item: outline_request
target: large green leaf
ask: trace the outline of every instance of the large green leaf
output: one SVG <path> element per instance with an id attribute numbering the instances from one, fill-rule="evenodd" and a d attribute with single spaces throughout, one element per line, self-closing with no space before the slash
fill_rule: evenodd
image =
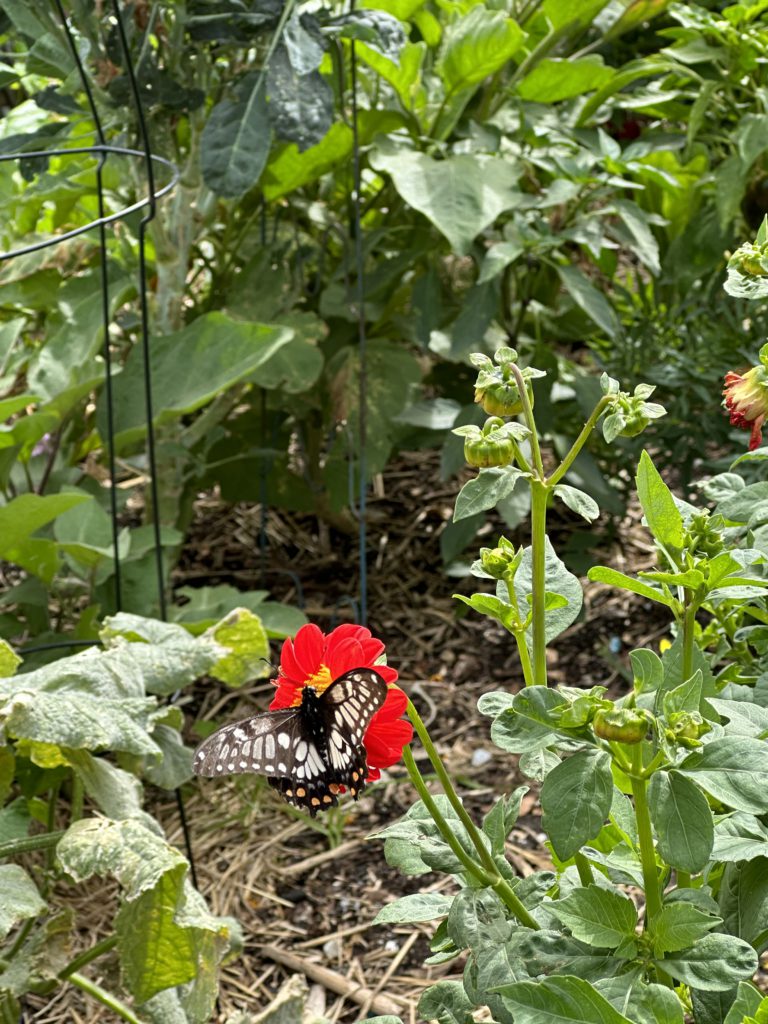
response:
<path id="1" fill-rule="evenodd" d="M 718 897 L 719 906 L 727 929 L 749 942 L 761 952 L 768 946 L 768 857 L 758 857 L 748 861 L 726 865 Z"/>
<path id="2" fill-rule="evenodd" d="M 701 750 L 693 753 L 679 766 L 678 771 L 690 778 L 714 797 L 733 809 L 753 812 L 768 812 L 768 790 L 765 785 L 765 780 L 768 775 L 768 744 L 760 740 L 744 737 L 723 737 L 712 741 Z"/>
<path id="3" fill-rule="evenodd" d="M 461 154 L 437 160 L 423 153 L 398 148 L 391 143 L 379 143 L 371 153 L 370 162 L 375 169 L 391 175 L 395 188 L 407 203 L 425 215 L 449 241 L 456 253 L 467 253 L 476 237 L 502 213 L 516 205 L 516 194 L 513 190 L 518 177 L 517 171 L 508 161 L 496 158 L 484 158 L 469 154 Z"/>
<path id="4" fill-rule="evenodd" d="M 151 350 L 151 365 L 155 423 L 162 424 L 198 409 L 224 390 L 247 377 L 291 339 L 292 331 L 282 327 L 238 321 L 218 312 L 203 314 L 176 333 L 153 338 Z M 117 447 L 139 440 L 145 431 L 146 415 L 143 386 L 144 367 L 141 351 L 137 348 L 130 353 L 123 371 L 114 381 L 114 421 Z M 104 399 L 99 403 L 99 417 L 105 417 Z"/>
<path id="5" fill-rule="evenodd" d="M 638 495 L 648 526 L 657 542 L 671 553 L 681 550 L 683 544 L 683 523 L 682 516 L 667 485 L 665 484 L 647 452 L 642 451 L 636 479 Z"/>
<path id="6" fill-rule="evenodd" d="M 525 99 L 543 103 L 553 103 L 590 92 L 605 85 L 615 74 L 614 69 L 605 65 L 602 56 L 591 55 L 577 59 L 545 59 L 535 66 L 522 80 L 517 87 L 517 92 Z"/>
<path id="7" fill-rule="evenodd" d="M 671 954 L 658 962 L 659 967 L 677 980 L 692 987 L 707 991 L 723 991 L 731 988 L 741 981 L 749 979 L 757 968 L 758 963 L 756 951 L 745 941 L 736 937 L 719 933 L 710 933 L 686 949 Z"/>
<path id="8" fill-rule="evenodd" d="M 300 153 L 321 141 L 331 127 L 333 115 L 333 93 L 325 78 L 315 70 L 302 74 L 293 66 L 287 46 L 280 45 L 270 59 L 267 80 L 269 99 L 268 114 L 276 135 L 281 139 L 296 143 Z"/>
<path id="9" fill-rule="evenodd" d="M 586 314 L 590 319 L 602 329 L 609 338 L 615 340 L 620 336 L 621 328 L 617 315 L 603 293 L 594 286 L 584 272 L 575 266 L 567 265 L 558 265 L 557 271 L 563 284 L 573 300 Z"/>
<path id="10" fill-rule="evenodd" d="M 556 854 L 562 860 L 568 860 L 587 842 L 595 838 L 600 831 L 610 811 L 613 792 L 613 784 L 610 766 L 610 756 L 604 751 L 582 751 L 566 759 L 547 775 L 541 790 L 542 823 L 551 841 Z"/>
<path id="11" fill-rule="evenodd" d="M 235 99 L 224 99 L 212 109 L 202 134 L 200 165 L 205 182 L 216 194 L 231 198 L 240 196 L 257 183 L 267 160 L 271 143 L 271 129 L 263 76 L 250 72 L 238 83 Z"/>
<path id="12" fill-rule="evenodd" d="M 576 889 L 563 898 L 554 902 L 547 907 L 565 924 L 575 938 L 592 946 L 614 949 L 627 939 L 634 937 L 637 920 L 637 911 L 631 900 L 625 895 L 593 885 Z"/>
<path id="13" fill-rule="evenodd" d="M 568 976 L 556 976 L 537 982 L 518 982 L 500 987 L 503 1004 L 514 1016 L 514 1024 L 564 1024 L 569 1021 L 578 1024 L 633 1024 L 630 1020 L 618 1011 L 588 982 L 578 977 Z"/>
<path id="14" fill-rule="evenodd" d="M 651 817 L 657 833 L 659 849 L 665 862 L 678 869 L 692 873 L 701 871 L 706 865 L 712 852 L 714 829 L 712 814 L 707 801 L 700 789 L 686 777 L 674 771 L 668 773 L 658 772 L 652 777 L 648 795 Z"/>
<path id="15" fill-rule="evenodd" d="M 499 11 L 490 11 L 481 4 L 477 4 L 463 17 L 454 22 L 446 31 L 439 57 L 437 68 L 448 94 L 454 93 L 475 86 L 505 65 L 520 48 L 524 38 L 524 33 L 514 20 Z"/>
<path id="16" fill-rule="evenodd" d="M 411 923 L 435 920 L 446 916 L 453 902 L 453 897 L 437 893 L 414 893 L 399 898 L 381 908 L 374 919 L 372 924 L 397 923 Z"/>
<path id="17" fill-rule="evenodd" d="M 213 676 L 231 686 L 239 686 L 251 680 L 269 675 L 271 671 L 269 660 L 269 642 L 260 618 L 246 608 L 237 608 L 226 616 L 222 621 L 209 629 L 206 635 L 229 651 L 211 667 L 210 671 Z"/>
<path id="18" fill-rule="evenodd" d="M 0 558 L 16 564 L 38 576 L 47 584 L 52 580 L 58 565 L 58 547 L 54 542 L 31 536 L 34 532 L 74 506 L 91 499 L 84 495 L 66 494 L 43 495 L 23 494 L 13 499 L 0 509 Z"/>

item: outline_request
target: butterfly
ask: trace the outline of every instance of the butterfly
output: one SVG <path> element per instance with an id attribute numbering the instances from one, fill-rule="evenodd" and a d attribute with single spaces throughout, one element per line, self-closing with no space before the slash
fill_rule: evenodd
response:
<path id="1" fill-rule="evenodd" d="M 313 687 L 303 686 L 301 705 L 264 712 L 216 730 L 195 751 L 192 770 L 199 776 L 214 777 L 226 774 L 251 772 L 267 775 L 269 783 L 286 801 L 307 810 L 313 818 L 320 811 L 336 805 L 341 786 L 347 787 L 356 800 L 364 788 L 368 770 L 363 737 L 374 715 L 387 699 L 387 682 L 370 668 L 356 668 L 338 677 L 319 695 Z"/>

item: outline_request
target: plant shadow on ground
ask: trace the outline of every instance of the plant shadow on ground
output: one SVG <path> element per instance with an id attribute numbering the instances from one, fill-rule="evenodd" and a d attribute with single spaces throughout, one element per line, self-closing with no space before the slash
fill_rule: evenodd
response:
<path id="1" fill-rule="evenodd" d="M 375 1013 L 397 1013 L 406 1022 L 418 1020 L 415 1007 L 422 990 L 439 978 L 460 978 L 464 958 L 426 969 L 429 927 L 370 926 L 379 907 L 410 891 L 451 886 L 436 875 L 422 876 L 416 884 L 385 863 L 382 844 L 365 837 L 406 812 L 413 798 L 403 770 L 397 765 L 356 804 L 348 803 L 316 823 L 278 801 L 260 777 L 232 777 L 185 787 L 185 803 L 200 887 L 214 913 L 237 917 L 244 931 L 244 952 L 224 968 L 217 1022 L 235 1022 L 238 1011 L 254 1015 L 267 1006 L 289 976 L 303 972 L 328 1020 L 351 1024 Z M 421 710 L 451 774 L 460 782 L 468 808 L 480 818 L 499 794 L 520 784 L 515 758 L 493 747 L 475 702 L 487 689 L 518 689 L 523 681 L 511 638 L 493 623 L 465 613 L 452 594 L 470 588 L 470 581 L 446 576 L 441 567 L 439 537 L 451 515 L 457 484 L 439 481 L 437 453 L 422 452 L 399 457 L 369 500 L 369 627 L 387 643 L 389 662 L 399 670 L 401 683 Z M 177 586 L 231 585 L 250 590 L 264 583 L 279 600 L 297 603 L 296 579 L 301 581 L 304 612 L 326 630 L 352 618 L 357 587 L 357 538 L 322 532 L 312 518 L 271 511 L 266 522 L 267 554 L 258 549 L 261 512 L 257 506 L 228 506 L 211 494 L 200 498 L 175 580 Z M 657 645 L 669 623 L 656 604 L 585 581 L 585 613 L 551 646 L 550 679 L 572 685 L 608 685 L 614 694 L 626 692 L 627 651 L 643 644 Z M 267 680 L 238 691 L 202 681 L 186 699 L 187 723 L 200 718 L 232 721 L 268 706 L 272 685 Z M 53 1001 L 31 996 L 24 1024 L 106 1024 L 112 1017 L 66 985 Z M 522 877 L 549 865 L 534 791 L 527 796 L 507 850 Z M 651 566 L 654 556 L 638 510 L 632 507 L 606 551 L 606 541 L 595 555 L 628 572 Z M 65 898 L 77 904 L 86 947 L 110 929 L 115 893 L 107 882 L 95 899 L 93 886 L 69 889 Z M 184 846 L 176 802 L 148 786 L 149 809 L 160 819 L 171 842 Z M 577 522 L 563 518 L 552 523 L 564 541 Z M 105 981 L 116 967 L 108 957 L 100 961 Z M 501 525 L 490 521 L 484 543 L 495 538 Z M 317 968 L 332 972 L 319 988 Z M 278 664 L 279 645 L 273 645 L 273 663 Z"/>

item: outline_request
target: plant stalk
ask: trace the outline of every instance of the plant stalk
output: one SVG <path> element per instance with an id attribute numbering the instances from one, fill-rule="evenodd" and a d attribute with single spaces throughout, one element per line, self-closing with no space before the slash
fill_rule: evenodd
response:
<path id="1" fill-rule="evenodd" d="M 136 1016 L 130 1008 L 114 995 L 95 983 L 74 971 L 68 978 L 74 985 L 97 1000 L 123 1020 L 131 1024 L 142 1024 L 140 1018 Z"/>
<path id="2" fill-rule="evenodd" d="M 531 533 L 532 555 L 532 630 L 533 684 L 547 686 L 545 591 L 546 563 L 546 512 L 548 492 L 547 486 L 535 478 L 531 483 Z"/>
<path id="3" fill-rule="evenodd" d="M 604 410 L 610 402 L 610 397 L 605 395 L 598 403 L 588 419 L 574 443 L 557 468 L 547 481 L 549 485 L 553 486 L 563 478 L 577 457 L 596 425 Z"/>
<path id="4" fill-rule="evenodd" d="M 661 911 L 661 894 L 657 868 L 650 815 L 647 800 L 647 780 L 642 777 L 643 768 L 642 759 L 642 744 L 637 744 L 633 751 L 633 774 L 631 778 L 632 789 L 635 803 L 635 809 L 646 902 L 645 928 L 648 929 L 653 920 Z"/>
<path id="5" fill-rule="evenodd" d="M 116 935 L 112 935 L 102 940 L 92 947 L 77 956 L 58 974 L 59 979 L 65 980 L 78 971 L 84 966 L 113 949 L 117 945 L 118 939 Z"/>

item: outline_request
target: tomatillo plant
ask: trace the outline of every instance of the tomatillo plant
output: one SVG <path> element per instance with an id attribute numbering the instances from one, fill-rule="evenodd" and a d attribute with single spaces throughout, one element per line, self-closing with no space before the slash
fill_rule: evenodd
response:
<path id="1" fill-rule="evenodd" d="M 426 990 L 419 1004 L 420 1018 L 470 1024 L 478 1007 L 496 1024 L 537 1024 L 546 1021 L 609 1024 L 742 1024 L 768 1015 L 768 1001 L 751 981 L 768 941 L 768 663 L 768 612 L 766 608 L 768 528 L 758 537 L 743 528 L 750 516 L 735 519 L 735 496 L 711 513 L 675 498 L 644 451 L 637 471 L 637 494 L 657 550 L 657 566 L 633 577 L 607 567 L 594 567 L 589 577 L 666 607 L 674 639 L 661 656 L 649 648 L 631 651 L 632 687 L 616 701 L 604 686 L 547 685 L 546 645 L 573 622 L 582 605 L 582 586 L 560 561 L 546 534 L 549 501 L 560 500 L 591 523 L 600 511 L 591 496 L 563 482 L 591 432 L 600 426 L 607 441 L 634 434 L 665 411 L 648 401 L 653 388 L 641 384 L 630 394 L 604 374 L 601 397 L 565 457 L 553 468 L 544 456 L 533 413 L 533 381 L 539 372 L 520 368 L 512 349 L 501 349 L 492 360 L 474 355 L 479 374 L 475 397 L 493 417 L 483 429 L 458 428 L 469 441 L 505 447 L 504 458 L 488 463 L 468 444 L 467 459 L 480 470 L 457 496 L 455 520 L 492 508 L 522 486 L 531 494 L 531 544 L 518 548 L 502 535 L 494 547 L 483 548 L 471 572 L 494 589 L 459 599 L 509 630 L 520 654 L 522 688 L 483 694 L 478 710 L 491 719 L 491 739 L 503 754 L 518 755 L 518 771 L 540 789 L 541 821 L 553 866 L 521 878 L 507 855 L 507 840 L 516 823 L 527 784 L 499 797 L 478 825 L 469 814 L 414 705 L 406 710 L 442 793 L 433 794 L 409 747 L 402 754 L 419 799 L 403 818 L 379 832 L 388 862 L 413 876 L 439 871 L 451 878 L 446 890 L 407 895 L 382 908 L 378 922 L 439 922 L 432 939 L 430 965 L 463 957 L 463 980 L 443 980 Z"/>

